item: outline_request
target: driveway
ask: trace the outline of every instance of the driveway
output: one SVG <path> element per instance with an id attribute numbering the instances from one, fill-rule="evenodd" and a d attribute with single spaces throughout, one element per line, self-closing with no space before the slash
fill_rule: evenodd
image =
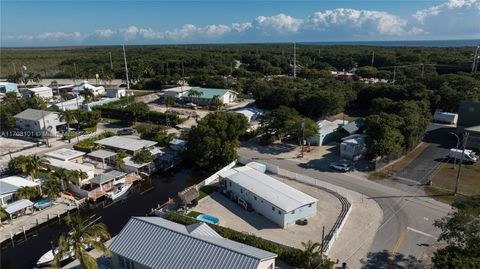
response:
<path id="1" fill-rule="evenodd" d="M 455 127 L 433 123 L 429 125 L 427 133 L 423 141 L 430 144 L 420 155 L 395 176 L 402 179 L 407 179 L 418 183 L 419 184 L 425 184 L 430 180 L 430 176 L 438 169 L 439 165 L 448 160 L 447 156 L 449 152 L 449 149 L 455 147 L 457 142 L 456 137 L 450 133 L 455 131 Z"/>

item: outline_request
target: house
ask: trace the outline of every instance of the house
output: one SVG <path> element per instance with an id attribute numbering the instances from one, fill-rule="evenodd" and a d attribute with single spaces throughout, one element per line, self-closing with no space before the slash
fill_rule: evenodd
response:
<path id="1" fill-rule="evenodd" d="M 81 186 L 86 184 L 90 182 L 88 181 L 93 178 L 95 175 L 94 176 L 95 169 L 94 167 L 83 164 L 67 161 L 62 161 L 57 159 L 51 158 L 47 158 L 48 162 L 49 160 L 48 166 L 53 170 L 55 170 L 61 168 L 72 171 L 80 171 L 85 172 L 87 176 L 86 178 L 81 180 L 77 185 Z"/>
<path id="2" fill-rule="evenodd" d="M 67 161 L 77 163 L 83 163 L 83 157 L 85 154 L 85 152 L 78 151 L 70 149 L 64 148 L 62 148 L 57 150 L 45 153 L 46 156 L 49 157 L 62 161 Z"/>
<path id="3" fill-rule="evenodd" d="M 130 154 L 134 154 L 139 151 L 143 149 L 151 150 L 158 142 L 152 141 L 139 139 L 135 139 L 123 136 L 112 136 L 110 137 L 95 141 L 94 143 L 101 145 L 105 147 L 114 151 L 122 151 L 126 152 Z"/>
<path id="4" fill-rule="evenodd" d="M 480 140 L 479 128 L 480 124 L 480 102 L 466 101 L 462 101 L 460 104 L 459 109 L 457 127 L 457 133 L 461 134 L 468 130 L 469 134 L 469 137 L 467 141 L 466 147 L 480 151 L 480 146 L 479 148 Z"/>
<path id="5" fill-rule="evenodd" d="M 317 199 L 314 198 L 251 167 L 245 166 L 232 169 L 219 173 L 220 181 L 221 185 L 234 201 L 247 208 L 251 207 L 257 212 L 283 228 L 295 223 L 296 220 L 307 218 L 315 215 L 317 211 Z"/>
<path id="6" fill-rule="evenodd" d="M 319 133 L 312 136 L 307 139 L 312 145 L 316 145 L 319 146 L 335 140 L 339 137 L 338 131 L 340 127 L 346 123 L 348 123 L 347 121 L 339 120 L 330 121 L 326 120 L 322 120 L 317 122 L 319 129 Z"/>
<path id="7" fill-rule="evenodd" d="M 439 111 L 435 111 L 434 115 L 433 116 L 433 121 L 443 123 L 452 124 L 456 124 L 458 119 L 458 114 Z"/>
<path id="8" fill-rule="evenodd" d="M 259 109 L 255 107 L 246 107 L 248 108 L 243 108 L 236 110 L 232 111 L 243 115 L 247 118 L 248 123 L 251 124 L 260 120 L 260 116 L 263 114 L 263 110 Z"/>
<path id="9" fill-rule="evenodd" d="M 27 109 L 19 113 L 14 116 L 16 123 L 17 127 L 24 131 L 31 132 L 30 136 L 38 137 L 42 137 L 46 136 L 50 137 L 57 136 L 60 128 L 59 127 L 66 124 L 65 122 L 59 120 L 59 113 L 55 112 L 41 110 L 31 109 Z"/>
<path id="10" fill-rule="evenodd" d="M 17 93 L 19 92 L 18 88 L 18 84 L 9 82 L 0 82 L 0 93 L 4 93 L 3 94 L 10 92 L 14 92 Z"/>
<path id="11" fill-rule="evenodd" d="M 28 97 L 32 95 L 32 94 L 43 98 L 44 99 L 48 100 L 53 98 L 53 93 L 52 88 L 44 86 L 39 87 L 26 89 L 23 93 L 24 97 Z"/>
<path id="12" fill-rule="evenodd" d="M 470 149 L 472 149 L 478 153 L 480 153 L 480 125 L 476 126 L 474 126 L 465 128 L 464 131 L 467 132 L 468 132 L 469 136 L 467 140 L 466 147 Z"/>
<path id="13" fill-rule="evenodd" d="M 169 146 L 172 150 L 179 151 L 184 151 L 186 149 L 187 141 L 179 139 L 172 139 L 172 141 L 170 141 Z"/>
<path id="14" fill-rule="evenodd" d="M 127 96 L 127 92 L 125 88 L 114 89 L 110 88 L 111 89 L 107 89 L 107 97 L 110 98 L 119 98 Z"/>
<path id="15" fill-rule="evenodd" d="M 51 107 L 56 110 L 59 111 L 71 110 L 75 110 L 80 109 L 84 101 L 84 97 L 82 96 L 76 96 L 75 98 L 61 102 L 54 104 Z"/>
<path id="16" fill-rule="evenodd" d="M 170 97 L 175 99 L 180 98 L 184 95 L 186 95 L 191 88 L 192 90 L 192 87 L 190 86 L 178 86 L 180 87 L 176 87 L 163 90 L 162 92 L 165 98 L 166 97 Z"/>
<path id="17" fill-rule="evenodd" d="M 345 135 L 343 136 L 349 136 L 357 133 L 363 130 L 363 129 L 365 125 L 365 121 L 363 118 L 359 118 L 349 123 L 342 126 L 340 131 Z"/>
<path id="18" fill-rule="evenodd" d="M 73 93 L 77 95 L 81 92 L 87 89 L 91 90 L 94 96 L 100 95 L 104 95 L 105 93 L 105 88 L 102 86 L 97 87 L 92 85 L 87 82 L 89 81 L 82 81 L 80 84 L 80 85 L 73 87 L 72 92 Z"/>
<path id="19" fill-rule="evenodd" d="M 227 239 L 223 238 L 205 223 L 199 223 L 186 226 L 158 217 L 132 217 L 108 247 L 112 254 L 111 259 L 112 269 L 132 268 L 153 269 L 183 269 L 187 268 L 204 269 L 274 269 L 276 254 Z"/>
<path id="20" fill-rule="evenodd" d="M 88 158 L 95 161 L 102 163 L 102 168 L 105 168 L 105 164 L 108 163 L 113 164 L 115 159 L 114 159 L 117 154 L 114 152 L 100 149 L 100 150 L 93 151 L 87 154 Z"/>
<path id="21" fill-rule="evenodd" d="M 331 71 L 331 73 L 335 78 L 340 79 L 349 79 L 353 78 L 354 74 L 355 73 L 343 71 Z"/>
<path id="22" fill-rule="evenodd" d="M 131 156 L 128 156 L 123 159 L 124 165 L 123 163 L 122 170 L 129 173 L 141 174 L 140 173 L 150 174 L 155 171 L 156 171 L 156 166 L 154 162 L 144 163 L 137 163 L 133 161 Z"/>
<path id="23" fill-rule="evenodd" d="M 366 152 L 365 140 L 366 136 L 364 135 L 352 135 L 341 139 L 343 140 L 342 141 L 340 145 L 340 156 L 345 158 L 352 159 L 352 160 L 358 157 Z"/>
<path id="24" fill-rule="evenodd" d="M 190 101 L 196 104 L 201 105 L 207 105 L 211 104 L 214 98 L 218 97 L 223 105 L 228 104 L 234 102 L 236 99 L 238 94 L 231 90 L 225 89 L 203 88 L 197 87 L 193 87 L 187 92 L 182 94 L 181 98 L 187 101 Z M 194 91 L 199 92 L 199 96 L 187 96 Z"/>
<path id="25" fill-rule="evenodd" d="M 24 187 L 37 187 L 41 186 L 37 183 L 31 180 L 26 179 L 18 176 L 8 176 L 10 177 L 1 178 L 0 181 L 0 206 L 4 206 L 14 201 L 15 199 L 15 195 L 18 189 Z"/>

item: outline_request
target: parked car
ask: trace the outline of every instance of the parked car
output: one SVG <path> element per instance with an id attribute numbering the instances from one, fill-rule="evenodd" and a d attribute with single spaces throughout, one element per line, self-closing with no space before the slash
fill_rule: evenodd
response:
<path id="1" fill-rule="evenodd" d="M 465 150 L 453 148 L 449 150 L 449 157 L 458 161 L 462 160 L 463 159 L 463 162 L 468 163 L 473 163 L 477 162 L 478 159 L 474 152 L 471 150 Z"/>
<path id="2" fill-rule="evenodd" d="M 137 130 L 134 128 L 123 128 L 125 129 L 121 129 L 117 131 L 117 135 L 130 135 L 137 134 Z"/>
<path id="3" fill-rule="evenodd" d="M 351 168 L 349 164 L 345 163 L 332 163 L 330 164 L 330 168 L 332 168 L 332 169 L 344 172 L 347 172 L 351 170 Z"/>
<path id="4" fill-rule="evenodd" d="M 308 220 L 306 219 L 299 219 L 294 222 L 298 225 L 302 225 L 303 226 L 308 224 Z"/>

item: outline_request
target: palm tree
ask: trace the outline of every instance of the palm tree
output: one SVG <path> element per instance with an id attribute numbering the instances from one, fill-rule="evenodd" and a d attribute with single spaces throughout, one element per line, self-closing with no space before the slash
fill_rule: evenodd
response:
<path id="1" fill-rule="evenodd" d="M 84 90 L 80 91 L 79 94 L 80 95 L 84 97 L 84 101 L 82 102 L 87 103 L 90 101 L 94 98 L 94 95 L 92 90 L 87 88 L 84 88 Z"/>
<path id="2" fill-rule="evenodd" d="M 72 182 L 78 186 L 82 185 L 81 184 L 81 180 L 83 179 L 86 179 L 88 177 L 87 173 L 80 170 L 68 170 L 66 173 L 67 177 L 70 182 Z"/>
<path id="3" fill-rule="evenodd" d="M 190 97 L 193 102 L 194 97 L 198 98 L 197 99 L 203 95 L 203 92 L 202 92 L 198 90 L 192 89 L 188 92 L 187 96 Z"/>
<path id="4" fill-rule="evenodd" d="M 57 168 L 53 174 L 54 179 L 59 183 L 61 184 L 61 191 L 65 191 L 66 189 L 65 185 L 66 186 L 68 186 L 68 181 L 69 183 L 68 177 L 67 170 L 63 168 Z"/>
<path id="5" fill-rule="evenodd" d="M 16 197 L 19 199 L 33 199 L 38 197 L 39 195 L 40 197 L 40 191 L 35 187 L 24 186 L 24 187 L 19 188 L 16 192 Z"/>
<path id="6" fill-rule="evenodd" d="M 42 185 L 43 193 L 48 197 L 54 199 L 58 197 L 60 192 L 61 192 L 63 187 L 62 186 L 59 181 L 55 178 L 51 178 L 53 179 L 48 179 L 44 181 Z"/>
<path id="7" fill-rule="evenodd" d="M 118 156 L 115 156 L 114 163 L 115 167 L 119 169 L 121 169 L 125 164 L 124 160 L 120 156 L 116 155 Z"/>
<path id="8" fill-rule="evenodd" d="M 306 241 L 308 242 L 301 242 L 301 244 L 304 250 L 303 249 L 304 268 L 306 269 L 310 269 L 315 264 L 315 260 L 321 252 L 320 245 L 321 247 L 320 243 L 315 242 L 315 243 L 310 240 Z"/>
<path id="9" fill-rule="evenodd" d="M 48 159 L 47 159 L 43 156 L 39 156 L 35 154 L 31 156 L 30 155 L 25 166 L 21 166 L 24 173 L 28 175 L 33 179 L 34 179 L 38 178 L 38 174 L 42 169 L 46 168 L 49 163 Z"/>
<path id="10" fill-rule="evenodd" d="M 106 246 L 101 242 L 110 239 L 110 235 L 105 224 L 101 223 L 93 224 L 88 224 L 88 219 L 85 218 L 79 215 L 71 215 L 66 217 L 66 223 L 70 229 L 70 233 L 61 235 L 58 239 L 57 243 L 58 247 L 58 251 L 55 255 L 52 264 L 53 267 L 59 267 L 63 256 L 72 249 L 74 257 L 79 260 L 82 269 L 97 269 L 98 267 L 96 260 L 88 253 L 87 249 L 91 247 L 99 251 L 109 255 L 111 253 Z"/>
<path id="11" fill-rule="evenodd" d="M 70 124 L 77 120 L 76 113 L 70 110 L 62 110 L 64 111 L 60 111 L 59 118 L 61 121 L 65 121 L 67 124 L 67 134 L 70 130 Z M 70 144 L 71 140 L 69 137 L 69 142 Z"/>
<path id="12" fill-rule="evenodd" d="M 8 217 L 8 213 L 6 212 L 4 207 L 2 206 L 0 206 L 0 220 L 3 220 L 7 218 Z"/>

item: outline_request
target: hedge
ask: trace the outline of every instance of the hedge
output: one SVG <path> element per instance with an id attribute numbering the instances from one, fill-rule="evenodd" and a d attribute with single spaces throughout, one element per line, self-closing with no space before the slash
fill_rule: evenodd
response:
<path id="1" fill-rule="evenodd" d="M 271 252 L 276 253 L 279 259 L 295 267 L 302 267 L 304 264 L 303 251 L 299 249 L 278 244 L 274 242 L 263 239 L 252 234 L 248 234 L 236 231 L 232 229 L 212 224 L 207 224 L 220 235 L 225 238 L 248 245 Z M 195 219 L 172 212 L 169 212 L 164 215 L 165 219 L 185 225 L 189 225 L 199 223 L 199 221 Z"/>

